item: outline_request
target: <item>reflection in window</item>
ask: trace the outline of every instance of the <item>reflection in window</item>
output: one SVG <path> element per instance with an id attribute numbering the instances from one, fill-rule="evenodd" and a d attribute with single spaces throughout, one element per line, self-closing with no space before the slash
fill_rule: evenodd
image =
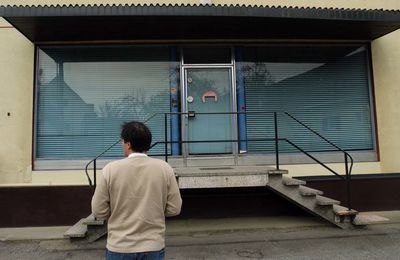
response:
<path id="1" fill-rule="evenodd" d="M 373 143 L 367 60 L 367 49 L 361 45 L 343 46 L 312 45 L 308 46 L 290 45 L 271 45 L 260 47 L 246 47 L 242 49 L 242 60 L 238 62 L 241 69 L 240 73 L 244 78 L 247 112 L 268 111 L 287 111 L 330 140 L 344 149 L 351 150 L 366 150 L 373 149 Z M 287 138 L 309 151 L 329 151 L 333 148 L 328 145 L 286 116 L 279 116 L 279 133 L 281 138 Z M 273 118 L 272 114 L 247 115 L 247 135 L 249 139 L 273 137 Z M 273 151 L 273 142 L 248 142 L 248 152 L 264 152 Z M 279 145 L 283 151 L 294 151 L 292 147 L 286 146 L 283 142 Z"/>
<path id="2" fill-rule="evenodd" d="M 169 94 L 171 65 L 178 64 L 175 57 L 170 57 L 170 52 L 168 48 L 117 47 L 72 47 L 70 48 L 40 48 L 38 57 L 37 114 L 36 157 L 50 159 L 76 159 L 92 157 L 101 152 L 119 139 L 120 127 L 123 122 L 133 120 L 144 121 L 156 113 L 170 112 L 170 99 Z M 162 141 L 164 137 L 164 117 L 160 115 L 147 122 L 153 133 L 153 141 Z M 106 154 L 107 157 L 123 156 L 119 145 Z M 151 150 L 153 154 L 164 149 L 160 145 Z"/>

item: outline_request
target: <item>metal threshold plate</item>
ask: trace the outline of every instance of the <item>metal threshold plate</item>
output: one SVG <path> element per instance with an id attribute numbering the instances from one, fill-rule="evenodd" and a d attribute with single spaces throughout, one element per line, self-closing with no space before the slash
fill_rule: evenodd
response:
<path id="1" fill-rule="evenodd" d="M 209 167 L 205 168 L 198 168 L 201 170 L 231 170 L 234 168 L 230 167 Z"/>

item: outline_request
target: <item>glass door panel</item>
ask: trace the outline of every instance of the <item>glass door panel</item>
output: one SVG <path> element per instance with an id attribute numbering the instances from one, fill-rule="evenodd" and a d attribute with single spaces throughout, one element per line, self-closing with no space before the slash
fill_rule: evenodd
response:
<path id="1" fill-rule="evenodd" d="M 187 128 L 189 141 L 215 141 L 219 140 L 220 142 L 188 143 L 188 154 L 221 154 L 232 153 L 232 142 L 222 142 L 225 140 L 232 140 L 232 114 L 199 114 L 202 113 L 224 113 L 232 111 L 232 96 L 231 92 L 232 86 L 231 73 L 231 69 L 227 68 L 188 68 L 186 71 L 186 79 L 187 97 L 186 95 L 188 118 L 188 124 Z"/>

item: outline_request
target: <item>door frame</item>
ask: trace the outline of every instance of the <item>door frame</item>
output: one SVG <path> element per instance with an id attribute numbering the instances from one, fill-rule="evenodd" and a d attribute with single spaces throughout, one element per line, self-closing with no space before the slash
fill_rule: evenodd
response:
<path id="1" fill-rule="evenodd" d="M 236 82 L 236 75 L 235 66 L 234 55 L 230 55 L 232 56 L 231 64 L 183 64 L 183 56 L 181 59 L 181 73 L 180 78 L 182 79 L 180 82 L 181 86 L 181 111 L 185 113 L 189 112 L 188 111 L 187 98 L 187 69 L 229 69 L 231 78 L 231 112 L 237 112 Z M 181 117 L 181 140 L 184 141 L 188 140 L 188 116 L 184 114 Z M 237 115 L 233 113 L 231 119 L 232 139 L 237 141 L 238 137 Z M 194 157 L 196 155 L 189 155 L 188 143 L 182 143 L 182 155 L 185 159 L 190 156 Z M 236 163 L 239 146 L 237 142 L 232 142 L 232 154 L 234 157 Z M 214 157 L 217 155 L 213 155 Z"/>

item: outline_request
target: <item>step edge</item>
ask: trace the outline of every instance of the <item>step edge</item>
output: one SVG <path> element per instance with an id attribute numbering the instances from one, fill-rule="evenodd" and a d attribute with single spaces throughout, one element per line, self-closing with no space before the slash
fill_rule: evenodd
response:
<path id="1" fill-rule="evenodd" d="M 68 237 L 72 238 L 77 237 L 85 237 L 87 233 L 87 225 L 83 224 L 84 218 L 83 218 L 80 220 L 68 229 L 63 235 L 64 237 Z M 82 232 L 71 232 L 75 227 L 75 230 L 78 226 L 81 227 L 82 227 Z"/>
<path id="2" fill-rule="evenodd" d="M 299 191 L 301 195 L 306 196 L 322 195 L 324 194 L 323 191 L 315 189 L 302 185 L 299 186 Z"/>
<path id="3" fill-rule="evenodd" d="M 340 203 L 340 201 L 335 200 L 331 198 L 322 196 L 320 195 L 316 195 L 316 201 L 318 205 L 324 206 L 327 205 L 325 206 L 334 205 L 339 205 Z"/>

